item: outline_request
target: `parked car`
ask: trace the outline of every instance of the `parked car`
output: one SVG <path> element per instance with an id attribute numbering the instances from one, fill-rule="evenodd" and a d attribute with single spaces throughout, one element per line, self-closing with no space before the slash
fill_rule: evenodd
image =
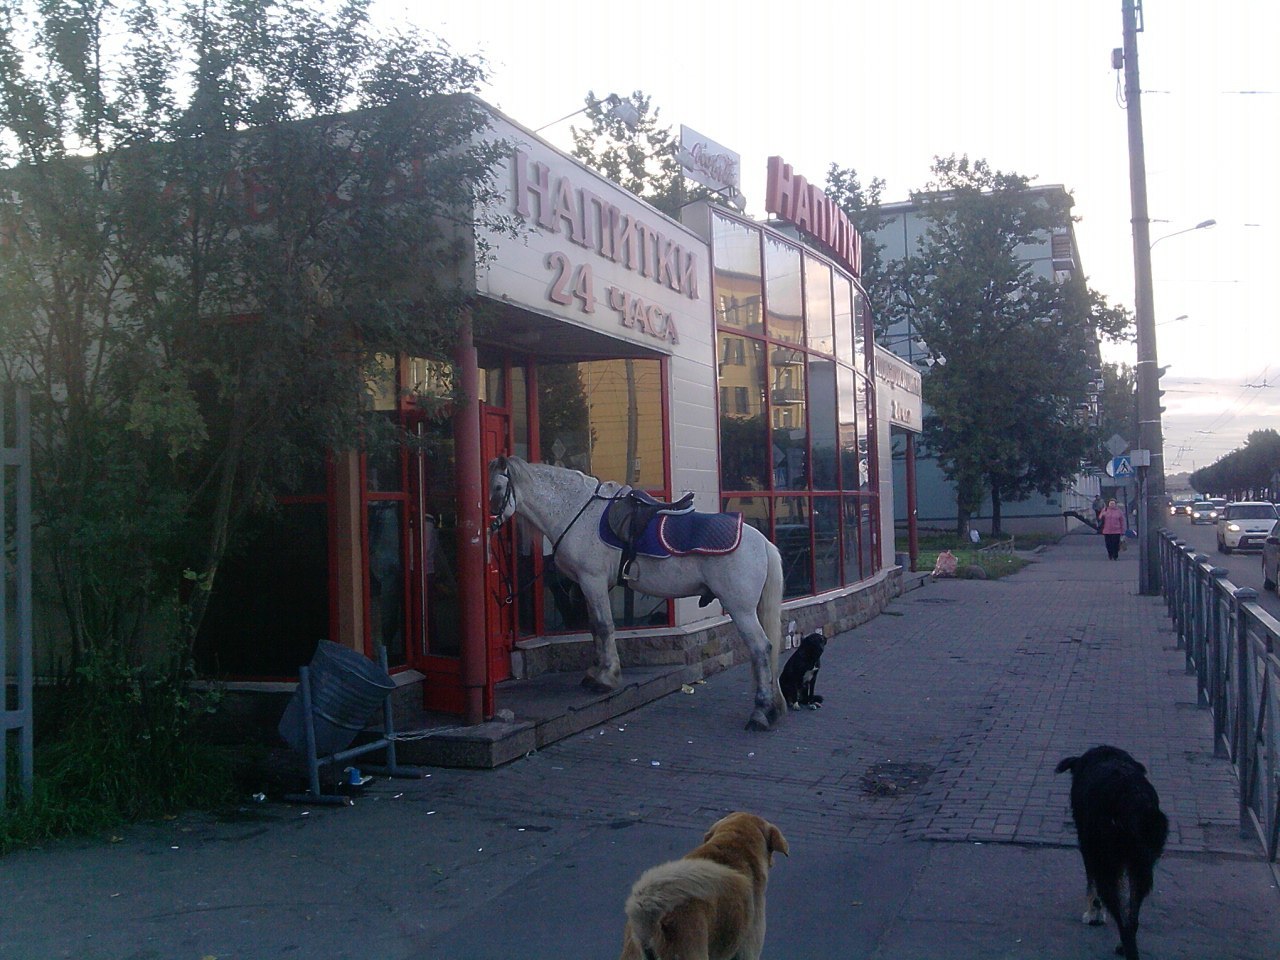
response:
<path id="1" fill-rule="evenodd" d="M 1192 524 L 1203 523 L 1216 523 L 1218 516 L 1218 512 L 1212 503 L 1205 501 L 1198 501 L 1193 503 L 1191 508 L 1190 517 Z"/>
<path id="2" fill-rule="evenodd" d="M 1280 578 L 1280 521 L 1277 521 L 1264 540 L 1262 550 L 1262 576 L 1264 589 L 1280 592 L 1277 588 L 1277 582 Z"/>
<path id="3" fill-rule="evenodd" d="M 1274 504 L 1262 501 L 1241 501 L 1227 504 L 1217 525 L 1218 551 L 1229 555 L 1233 550 L 1261 549 L 1264 540 L 1280 516 Z"/>
<path id="4" fill-rule="evenodd" d="M 1190 514 L 1193 501 L 1189 499 L 1174 499 L 1170 506 L 1170 516 L 1189 516 Z"/>

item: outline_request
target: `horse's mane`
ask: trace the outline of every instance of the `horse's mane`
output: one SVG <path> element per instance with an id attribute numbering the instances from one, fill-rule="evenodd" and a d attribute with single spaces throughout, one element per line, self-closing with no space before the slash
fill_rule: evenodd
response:
<path id="1" fill-rule="evenodd" d="M 523 474 L 532 480 L 546 483 L 553 486 L 574 489 L 581 487 L 593 491 L 599 490 L 600 495 L 611 497 L 625 486 L 615 481 L 604 481 L 575 469 L 560 467 L 543 463 L 532 463 L 516 457 L 508 458 L 508 472 L 514 469 L 517 474 Z"/>

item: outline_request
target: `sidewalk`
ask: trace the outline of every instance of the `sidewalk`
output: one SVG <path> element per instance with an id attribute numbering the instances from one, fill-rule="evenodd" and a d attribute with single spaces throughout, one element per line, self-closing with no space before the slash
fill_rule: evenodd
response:
<path id="1" fill-rule="evenodd" d="M 1115 930 L 1081 925 L 1084 880 L 1067 806 L 1069 778 L 1052 773 L 1058 759 L 1104 741 L 1125 747 L 1147 766 L 1172 825 L 1153 894 L 1143 908 L 1140 945 L 1148 958 L 1272 958 L 1280 954 L 1280 894 L 1255 839 L 1239 837 L 1233 775 L 1213 753 L 1210 717 L 1198 707 L 1160 599 L 1136 596 L 1136 550 L 1109 563 L 1099 537 L 1073 534 L 1014 577 L 996 581 L 928 581 L 894 601 L 884 615 L 828 643 L 818 684 L 825 709 L 792 713 L 768 735 L 745 732 L 749 671 L 741 666 L 493 771 L 436 769 L 423 781 L 378 781 L 353 808 L 307 808 L 267 802 L 223 820 L 196 816 L 130 829 L 118 843 L 72 843 L 0 859 L 0 960 L 71 957 L 81 960 L 263 960 L 267 958 L 417 960 L 614 958 L 620 947 L 623 899 L 641 870 L 693 848 L 711 822 L 732 809 L 750 809 L 776 822 L 790 841 L 791 857 L 778 857 L 769 887 L 767 959 L 878 958 L 1105 958 L 1113 955 Z"/>

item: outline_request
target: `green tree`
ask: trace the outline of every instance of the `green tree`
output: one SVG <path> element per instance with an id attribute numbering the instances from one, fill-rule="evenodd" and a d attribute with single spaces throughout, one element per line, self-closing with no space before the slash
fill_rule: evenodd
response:
<path id="1" fill-rule="evenodd" d="M 678 135 L 659 121 L 660 110 L 652 105 L 651 98 L 639 90 L 621 99 L 621 110 L 608 99 L 601 100 L 592 92 L 587 93 L 585 115 L 590 125 L 571 128 L 574 145 L 572 156 L 674 219 L 679 220 L 682 206 L 695 200 L 714 197 L 711 192 L 699 184 L 687 185 L 681 172 Z"/>
<path id="2" fill-rule="evenodd" d="M 861 280 L 872 313 L 876 336 L 883 336 L 888 330 L 888 312 L 881 307 L 892 295 L 891 276 L 886 267 L 883 255 L 884 245 L 877 242 L 875 236 L 890 218 L 881 213 L 881 199 L 885 183 L 882 178 L 874 178 L 864 187 L 856 170 L 831 164 L 827 174 L 825 194 L 847 215 L 862 239 L 862 271 Z"/>
<path id="3" fill-rule="evenodd" d="M 1137 433 L 1136 416 L 1136 374 L 1133 368 L 1123 363 L 1104 363 L 1101 372 L 1102 387 L 1098 401 L 1098 445 L 1093 457 L 1097 465 L 1103 465 L 1112 458 L 1111 452 L 1102 445 L 1116 434 L 1132 443 L 1136 442 Z"/>
<path id="4" fill-rule="evenodd" d="M 1068 222 L 1070 197 L 1047 191 L 1030 191 L 1028 177 L 993 170 L 986 162 L 954 157 L 935 158 L 932 183 L 911 195 L 926 228 L 916 250 L 891 266 L 891 293 L 882 308 L 889 324 L 910 321 L 937 360 L 924 379 L 924 399 L 930 410 L 924 422 L 924 440 L 957 490 L 957 532 L 962 532 L 985 492 L 991 497 L 993 532 L 1001 531 L 1001 503 L 1059 491 L 1092 451 L 1096 435 L 1082 411 L 1098 359 L 1098 335 L 1122 337 L 1128 318 L 1124 310 L 1110 307 L 1077 276 L 1062 282 L 1037 275 L 1019 250 L 1026 244 L 1046 242 L 1054 229 Z"/>
<path id="5" fill-rule="evenodd" d="M 472 245 L 474 211 L 493 198 L 489 176 L 498 146 L 477 138 L 488 118 L 470 93 L 484 77 L 484 68 L 419 33 L 379 36 L 369 23 L 369 0 L 316 9 L 269 0 L 0 0 L 0 356 L 7 379 L 31 387 L 35 425 L 35 503 L 51 598 L 70 641 L 72 676 L 125 691 L 118 703 L 147 704 L 150 679 L 170 692 L 164 708 L 181 714 L 193 640 L 235 532 L 253 515 L 272 511 L 278 494 L 295 490 L 326 451 L 374 442 L 388 431 L 367 413 L 369 386 L 388 375 L 380 357 L 401 352 L 448 358 L 467 291 L 457 266 Z M 85 715 L 80 734 L 109 725 L 103 718 Z M 129 742 L 154 744 L 158 726 Z"/>
<path id="6" fill-rule="evenodd" d="M 1211 464 L 1192 473 L 1190 479 L 1193 489 L 1202 493 L 1226 496 L 1230 499 L 1275 499 L 1277 495 L 1273 480 L 1280 474 L 1280 433 L 1273 429 L 1252 431 L 1246 439 L 1245 446 L 1228 454 Z"/>

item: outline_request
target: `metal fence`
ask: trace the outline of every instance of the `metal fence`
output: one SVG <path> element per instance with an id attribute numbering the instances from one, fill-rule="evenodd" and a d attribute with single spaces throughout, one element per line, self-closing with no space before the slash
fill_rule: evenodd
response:
<path id="1" fill-rule="evenodd" d="M 1015 541 L 1013 537 L 1009 537 L 1007 540 L 997 541 L 978 548 L 978 553 L 983 554 L 994 554 L 998 553 L 1012 555 L 1015 551 Z"/>
<path id="2" fill-rule="evenodd" d="M 1198 702 L 1212 713 L 1216 755 L 1230 759 L 1238 778 L 1240 828 L 1243 836 L 1257 835 L 1275 872 L 1280 841 L 1280 622 L 1256 603 L 1256 590 L 1237 587 L 1225 578 L 1227 572 L 1167 532 L 1162 532 L 1160 553 L 1163 593 L 1177 632 L 1178 645 L 1185 653 L 1187 673 L 1197 676 Z"/>
<path id="3" fill-rule="evenodd" d="M 31 462 L 29 399 L 27 391 L 19 389 L 12 407 L 12 423 L 6 408 L 6 391 L 0 391 L 0 531 L 0 654 L 0 772 L 0 811 L 4 810 L 8 796 L 8 769 L 11 757 L 16 761 L 23 795 L 30 798 L 33 787 L 33 696 Z M 17 645 L 11 656 L 9 645 L 10 636 L 16 637 Z M 11 749 L 11 739 L 16 740 L 16 749 Z M 11 662 L 13 678 L 10 682 Z"/>

